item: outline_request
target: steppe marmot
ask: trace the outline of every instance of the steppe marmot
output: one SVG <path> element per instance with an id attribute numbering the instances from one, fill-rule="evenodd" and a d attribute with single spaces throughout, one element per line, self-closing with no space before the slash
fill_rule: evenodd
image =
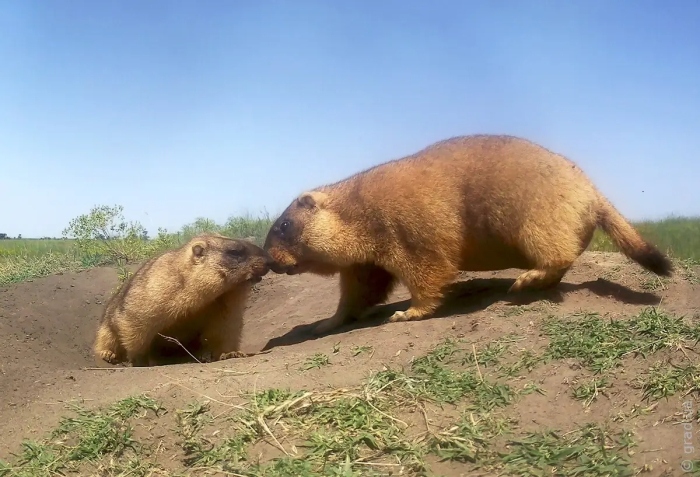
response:
<path id="1" fill-rule="evenodd" d="M 152 346 L 154 339 L 160 333 L 184 343 L 199 342 L 205 359 L 208 353 L 216 361 L 239 350 L 243 324 L 242 320 L 248 293 L 253 283 L 259 282 L 269 270 L 269 257 L 263 249 L 248 241 L 232 239 L 216 234 L 203 234 L 193 238 L 183 246 L 166 252 L 145 262 L 107 302 L 94 344 L 94 355 L 110 363 L 129 361 L 134 366 L 153 365 Z"/>
<path id="2" fill-rule="evenodd" d="M 388 321 L 419 320 L 433 313 L 442 301 L 445 286 L 454 280 L 460 271 L 486 271 L 513 268 L 525 269 L 510 288 L 509 292 L 556 286 L 590 242 L 596 227 L 601 227 L 629 258 L 658 275 L 669 276 L 673 270 L 670 260 L 643 238 L 599 191 L 575 163 L 530 141 L 512 136 L 474 135 L 453 138 L 435 143 L 412 155 L 376 166 L 335 183 L 302 193 L 287 207 L 268 232 L 264 247 L 274 261 L 270 269 L 277 273 L 297 274 L 307 272 L 325 275 L 340 274 L 341 295 L 336 313 L 314 329 L 319 334 L 333 329 L 353 318 L 361 318 L 369 308 L 385 301 L 398 280 L 406 285 L 412 296 L 408 310 L 395 312 Z"/>

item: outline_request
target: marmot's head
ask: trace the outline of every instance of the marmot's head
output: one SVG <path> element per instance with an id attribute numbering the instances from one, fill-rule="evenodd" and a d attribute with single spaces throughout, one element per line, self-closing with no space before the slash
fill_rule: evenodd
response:
<path id="1" fill-rule="evenodd" d="M 335 272 L 334 264 L 337 260 L 337 242 L 342 239 L 343 227 L 339 217 L 328 206 L 328 195 L 321 191 L 310 191 L 302 194 L 293 201 L 273 224 L 265 240 L 264 249 L 273 260 L 269 268 L 276 273 L 297 274 L 307 272 L 326 274 Z"/>
<path id="2" fill-rule="evenodd" d="M 247 282 L 257 283 L 268 273 L 271 261 L 269 256 L 264 250 L 253 243 L 245 240 L 233 239 L 217 234 L 202 234 L 191 239 L 185 249 L 193 266 L 203 271 L 199 276 L 205 281 L 206 271 L 215 271 L 215 276 L 224 280 L 227 285 L 235 285 Z"/>

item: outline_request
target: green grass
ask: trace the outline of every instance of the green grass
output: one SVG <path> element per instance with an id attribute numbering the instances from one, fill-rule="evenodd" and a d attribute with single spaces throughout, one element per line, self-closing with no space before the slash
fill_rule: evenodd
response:
<path id="1" fill-rule="evenodd" d="M 75 240 L 45 239 L 10 239 L 0 241 L 0 285 L 24 281 L 36 278 L 64 272 L 81 270 L 102 265 L 116 265 L 112 257 L 96 252 L 91 252 L 79 249 Z M 247 216 L 245 217 L 231 217 L 223 224 L 217 224 L 213 221 L 200 218 L 176 232 L 167 234 L 164 240 L 157 242 L 152 239 L 141 241 L 131 245 L 128 251 L 129 258 L 136 261 L 142 260 L 157 253 L 182 245 L 195 235 L 206 232 L 219 233 L 229 237 L 250 239 L 261 246 L 273 220 L 268 216 L 259 218 Z"/>
<path id="2" fill-rule="evenodd" d="M 526 477 L 549 475 L 566 476 L 632 476 L 636 474 L 630 466 L 628 456 L 629 450 L 635 445 L 629 432 L 612 433 L 596 425 L 587 424 L 566 435 L 551 431 L 532 433 L 525 437 L 511 442 L 512 451 L 502 457 L 506 465 L 505 470 L 509 473 Z"/>
<path id="3" fill-rule="evenodd" d="M 522 341 L 518 336 L 508 335 L 481 346 L 463 347 L 463 340 L 447 339 L 425 357 L 413 361 L 411 378 L 402 384 L 424 399 L 454 404 L 467 394 L 484 410 L 514 402 L 525 390 L 515 391 L 504 379 L 522 376 L 547 363 L 564 360 L 573 360 L 594 376 L 584 379 L 571 389 L 572 397 L 588 406 L 612 386 L 612 373 L 623 366 L 626 359 L 646 359 L 655 356 L 665 356 L 668 361 L 651 368 L 639 385 L 643 392 L 639 398 L 656 400 L 679 393 L 700 395 L 700 363 L 689 361 L 700 338 L 700 323 L 660 311 L 655 308 L 646 308 L 635 316 L 613 320 L 601 318 L 597 313 L 581 313 L 562 317 L 550 316 L 543 319 L 540 325 L 541 334 L 550 340 L 539 352 L 531 349 L 512 350 L 513 345 Z M 498 381 L 481 380 L 482 373 L 498 376 Z M 468 370 L 454 370 L 455 363 Z M 679 361 L 678 366 L 669 361 Z M 527 392 L 535 390 L 530 387 Z"/>
<path id="4" fill-rule="evenodd" d="M 70 253 L 74 245 L 74 240 L 66 239 L 6 239 L 0 241 L 0 257 L 17 256 L 29 256 L 33 257 L 50 254 L 61 254 Z"/>
<path id="5" fill-rule="evenodd" d="M 108 456 L 122 468 L 134 469 L 144 465 L 140 462 L 145 450 L 133 437 L 133 428 L 130 422 L 139 412 L 150 410 L 157 413 L 162 409 L 153 399 L 143 396 L 136 396 L 119 401 L 105 410 L 92 411 L 76 405 L 68 406 L 74 411 L 74 416 L 62 418 L 55 430 L 42 442 L 24 441 L 13 465 L 0 460 L 0 477 L 46 477 L 76 472 L 87 467 L 96 468 L 105 466 L 104 457 Z"/>
<path id="6" fill-rule="evenodd" d="M 626 452 L 634 445 L 627 431 L 613 432 L 590 422 L 568 429 L 550 429 L 537 433 L 524 432 L 506 411 L 532 388 L 516 389 L 482 374 L 481 369 L 492 369 L 505 350 L 499 345 L 484 348 L 479 354 L 459 341 L 446 340 L 426 355 L 413 360 L 408 369 L 387 369 L 369 374 L 361 384 L 341 389 L 319 390 L 268 389 L 241 395 L 244 402 L 223 412 L 208 401 L 195 401 L 171 413 L 151 398 L 143 396 L 123 400 L 104 410 L 89 410 L 73 405 L 73 416 L 64 418 L 45 440 L 25 443 L 13 462 L 0 462 L 0 477 L 64 475 L 184 475 L 299 476 L 324 476 L 435 475 L 431 469 L 435 462 L 451 462 L 462 467 L 461 472 L 480 470 L 492 475 L 564 475 L 634 475 Z M 263 442 L 278 449 L 260 462 L 257 455 Z M 167 468 L 163 467 L 164 454 L 156 452 L 165 438 L 169 443 Z M 143 429 L 168 429 L 166 436 L 160 431 L 142 433 L 140 440 L 134 430 L 137 423 Z M 428 426 L 427 409 L 443 417 Z M 451 404 L 453 411 L 442 411 L 443 407 Z M 477 354 L 473 362 L 464 357 Z"/>
<path id="7" fill-rule="evenodd" d="M 693 393 L 700 396 L 700 365 L 693 363 L 685 363 L 681 365 L 664 362 L 658 362 L 650 368 L 646 375 L 642 376 L 639 380 L 644 393 L 643 396 L 646 399 L 656 400 L 669 397 L 679 392 L 684 395 Z"/>
<path id="8" fill-rule="evenodd" d="M 551 317 L 543 322 L 543 332 L 550 340 L 543 357 L 548 360 L 575 359 L 585 368 L 595 373 L 603 373 L 614 369 L 622 365 L 625 358 L 638 356 L 646 357 L 660 350 L 668 350 L 693 349 L 700 338 L 700 324 L 690 324 L 681 317 L 675 317 L 652 308 L 643 311 L 638 315 L 629 319 L 607 320 L 602 319 L 595 313 L 582 313 L 567 319 Z"/>
<path id="9" fill-rule="evenodd" d="M 308 370 L 322 367 L 331 364 L 328 355 L 321 353 L 315 353 L 315 354 L 307 358 L 301 368 L 301 370 Z"/>
<path id="10" fill-rule="evenodd" d="M 610 383 L 607 377 L 603 377 L 599 378 L 595 378 L 588 380 L 581 384 L 573 388 L 572 394 L 575 399 L 584 401 L 584 405 L 589 405 L 598 398 L 599 394 L 603 393 L 610 387 Z"/>
<path id="11" fill-rule="evenodd" d="M 533 392 L 546 393 L 533 384 L 523 381 L 529 371 L 552 361 L 575 360 L 588 372 L 600 373 L 571 387 L 571 396 L 589 406 L 614 383 L 614 375 L 608 372 L 619 367 L 626 358 L 644 359 L 662 351 L 666 359 L 650 366 L 638 379 L 639 401 L 664 399 L 676 394 L 700 393 L 700 366 L 681 359 L 700 337 L 700 326 L 650 308 L 628 319 L 604 320 L 593 314 L 543 319 L 539 331 L 550 340 L 538 351 L 512 349 L 526 340 L 513 334 L 479 346 L 462 339 L 448 338 L 400 369 L 386 367 L 370 374 L 357 386 L 317 390 L 276 388 L 239 393 L 242 402 L 217 409 L 220 402 L 194 401 L 172 413 L 150 397 L 138 396 L 120 401 L 103 410 L 88 410 L 79 406 L 70 406 L 73 415 L 63 418 L 55 430 L 42 440 L 24 442 L 12 462 L 0 462 L 0 477 L 66 475 L 235 475 L 255 477 L 412 475 L 432 477 L 435 463 L 450 463 L 462 473 L 478 472 L 488 475 L 632 476 L 640 471 L 630 462 L 635 443 L 627 428 L 630 419 L 612 420 L 613 428 L 594 420 L 564 424 L 567 428 L 543 428 L 533 432 L 522 429 L 512 406 Z M 307 358 L 305 369 L 330 365 L 327 354 L 318 353 Z M 348 352 L 354 356 L 372 351 L 368 346 L 353 346 Z M 669 365 L 669 355 L 678 356 L 682 365 Z M 260 461 L 261 445 L 268 446 L 267 457 Z M 157 451 L 164 442 L 168 448 L 167 453 Z M 136 425 L 148 432 L 135 433 Z"/>
<path id="12" fill-rule="evenodd" d="M 72 271 L 76 271 L 92 267 L 99 264 L 89 260 L 81 254 L 73 251 L 69 253 L 50 253 L 42 255 L 17 255 L 0 257 L 0 285 L 30 280 L 34 278 Z"/>
<path id="13" fill-rule="evenodd" d="M 11 239 L 0 241 L 0 285 L 28 280 L 57 273 L 84 269 L 100 265 L 114 264 L 110 257 L 93 253 L 80 252 L 74 240 L 46 239 Z M 644 237 L 675 258 L 681 260 L 680 272 L 689 280 L 700 282 L 700 278 L 689 267 L 700 263 L 700 217 L 672 217 L 658 221 L 639 222 L 634 224 Z M 155 247 L 150 241 L 144 241 L 141 247 L 143 254 L 133 247 L 129 252 L 138 260 L 183 244 L 193 236 L 205 232 L 214 232 L 235 238 L 251 238 L 256 244 L 261 245 L 274 219 L 266 215 L 262 217 L 245 216 L 229 218 L 224 224 L 218 224 L 210 219 L 198 218 L 192 223 L 184 226 L 181 230 L 167 234 L 167 240 Z M 596 251 L 618 251 L 609 238 L 597 230 L 589 250 Z M 650 286 L 657 286 L 656 282 L 650 282 Z"/>
<path id="14" fill-rule="evenodd" d="M 360 355 L 364 353 L 371 353 L 375 350 L 372 346 L 368 346 L 364 345 L 362 346 L 353 346 L 352 349 L 352 356 L 356 356 Z"/>

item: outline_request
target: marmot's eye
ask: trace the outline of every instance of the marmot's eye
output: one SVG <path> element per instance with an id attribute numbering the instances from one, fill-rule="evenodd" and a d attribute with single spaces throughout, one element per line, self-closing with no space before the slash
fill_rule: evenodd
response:
<path id="1" fill-rule="evenodd" d="M 284 221 L 279 225 L 280 232 L 284 233 L 289 227 L 290 225 L 289 221 Z"/>
<path id="2" fill-rule="evenodd" d="M 237 257 L 241 257 L 245 255 L 245 249 L 243 248 L 232 248 L 227 250 L 227 253 L 232 256 Z"/>

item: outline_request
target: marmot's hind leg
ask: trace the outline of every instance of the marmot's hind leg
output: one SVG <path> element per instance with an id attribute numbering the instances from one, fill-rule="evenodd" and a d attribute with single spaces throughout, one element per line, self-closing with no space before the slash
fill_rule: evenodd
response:
<path id="1" fill-rule="evenodd" d="M 509 289 L 508 292 L 516 292 L 527 289 L 532 290 L 543 290 L 556 287 L 561 281 L 572 265 L 569 265 L 562 268 L 532 269 L 525 272 L 520 275 Z"/>
<path id="2" fill-rule="evenodd" d="M 550 289 L 557 286 L 579 256 L 585 251 L 591 240 L 596 227 L 596 223 L 592 222 L 582 225 L 583 229 L 576 227 L 568 227 L 564 224 L 560 227 L 545 229 L 537 227 L 531 227 L 523 230 L 522 248 L 524 253 L 535 266 L 531 269 L 521 274 L 510 288 L 508 292 L 515 292 L 527 289 L 538 290 Z"/>

